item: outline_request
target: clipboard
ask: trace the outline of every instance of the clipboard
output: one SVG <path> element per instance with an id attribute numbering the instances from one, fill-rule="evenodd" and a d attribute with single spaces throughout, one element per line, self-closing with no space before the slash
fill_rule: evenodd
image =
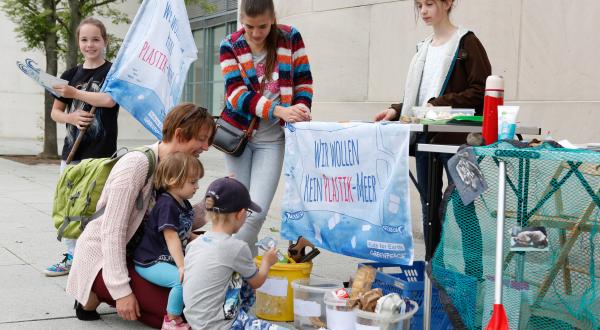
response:
<path id="1" fill-rule="evenodd" d="M 19 61 L 16 62 L 17 66 L 22 72 L 48 91 L 50 93 L 57 97 L 60 97 L 52 87 L 52 86 L 57 85 L 68 85 L 69 82 L 63 79 L 56 77 L 45 72 L 40 69 L 35 61 L 27 57 L 23 62 Z"/>

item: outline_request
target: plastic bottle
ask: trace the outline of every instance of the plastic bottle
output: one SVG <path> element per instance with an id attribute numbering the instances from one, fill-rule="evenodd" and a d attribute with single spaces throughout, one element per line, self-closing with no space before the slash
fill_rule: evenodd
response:
<path id="1" fill-rule="evenodd" d="M 271 248 L 277 248 L 277 243 L 273 238 L 269 237 L 265 237 L 259 241 L 254 244 L 264 251 L 268 251 Z M 289 259 L 278 250 L 276 252 L 277 260 L 278 258 L 278 263 L 285 263 L 285 264 L 289 263 Z"/>
<path id="2" fill-rule="evenodd" d="M 484 100 L 484 108 L 482 130 L 482 135 L 486 144 L 491 144 L 497 141 L 498 135 L 498 106 L 503 105 L 504 97 L 504 82 L 503 77 L 494 75 L 487 77 L 486 82 Z"/>

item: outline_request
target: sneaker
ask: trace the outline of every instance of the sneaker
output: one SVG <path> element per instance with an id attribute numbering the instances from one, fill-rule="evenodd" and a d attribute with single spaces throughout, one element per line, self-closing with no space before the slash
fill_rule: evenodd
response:
<path id="1" fill-rule="evenodd" d="M 190 330 L 191 328 L 187 323 L 186 324 L 180 316 L 176 319 L 171 320 L 165 315 L 163 319 L 163 323 L 161 329 L 162 330 Z"/>
<path id="2" fill-rule="evenodd" d="M 66 275 L 69 273 L 72 264 L 73 258 L 72 254 L 66 253 L 62 255 L 64 255 L 64 259 L 61 261 L 55 264 L 48 267 L 44 272 L 45 275 L 50 277 Z"/>

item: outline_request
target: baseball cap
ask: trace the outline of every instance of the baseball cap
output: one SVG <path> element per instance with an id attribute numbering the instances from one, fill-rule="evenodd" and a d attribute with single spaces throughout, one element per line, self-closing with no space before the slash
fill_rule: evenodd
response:
<path id="1" fill-rule="evenodd" d="M 206 191 L 205 198 L 211 197 L 214 202 L 211 207 L 206 206 L 206 210 L 219 213 L 232 213 L 237 212 L 243 209 L 249 209 L 254 212 L 260 212 L 262 211 L 261 207 L 251 200 L 249 192 L 243 184 L 235 179 L 228 177 L 224 177 L 216 180 L 211 183 Z"/>

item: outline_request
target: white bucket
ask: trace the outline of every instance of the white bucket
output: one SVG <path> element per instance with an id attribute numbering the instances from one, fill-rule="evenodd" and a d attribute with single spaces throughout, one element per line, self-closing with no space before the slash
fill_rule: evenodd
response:
<path id="1" fill-rule="evenodd" d="M 355 313 L 352 308 L 347 305 L 347 299 L 338 299 L 333 293 L 329 292 L 324 295 L 324 301 L 326 305 L 327 326 L 329 330 L 354 330 L 356 322 L 356 317 Z"/>
<path id="2" fill-rule="evenodd" d="M 418 310 L 418 304 L 411 300 L 412 309 L 408 312 L 404 314 L 388 315 L 384 315 L 363 311 L 357 308 L 354 310 L 356 314 L 356 323 L 354 329 L 359 330 L 409 330 L 411 319 Z"/>
<path id="3" fill-rule="evenodd" d="M 294 326 L 300 329 L 318 329 L 326 325 L 326 310 L 324 300 L 324 294 L 330 291 L 342 288 L 343 286 L 341 282 L 335 280 L 315 278 L 303 279 L 294 281 L 291 283 L 294 293 Z"/>

